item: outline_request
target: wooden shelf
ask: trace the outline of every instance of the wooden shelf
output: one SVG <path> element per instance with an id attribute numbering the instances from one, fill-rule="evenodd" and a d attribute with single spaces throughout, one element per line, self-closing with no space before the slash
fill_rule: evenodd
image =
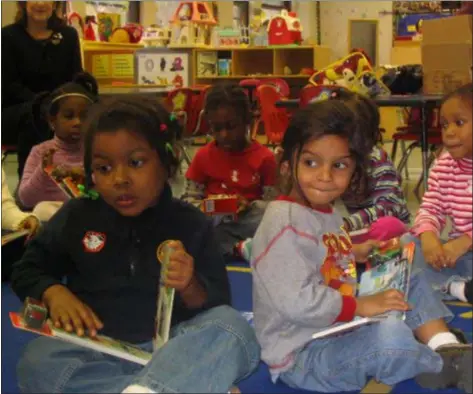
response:
<path id="1" fill-rule="evenodd" d="M 303 45 L 301 46 L 280 46 L 258 47 L 232 47 L 197 49 L 194 50 L 194 70 L 198 70 L 198 57 L 199 52 L 215 52 L 218 59 L 231 59 L 232 64 L 230 76 L 200 76 L 195 73 L 193 75 L 193 83 L 199 84 L 215 80 L 234 80 L 250 78 L 264 79 L 265 78 L 282 78 L 291 81 L 298 81 L 302 79 L 308 79 L 309 75 L 299 73 L 303 68 L 314 69 L 321 69 L 331 64 L 331 52 L 330 48 L 323 46 L 315 46 Z M 285 67 L 289 67 L 294 74 L 286 75 L 284 72 Z"/>

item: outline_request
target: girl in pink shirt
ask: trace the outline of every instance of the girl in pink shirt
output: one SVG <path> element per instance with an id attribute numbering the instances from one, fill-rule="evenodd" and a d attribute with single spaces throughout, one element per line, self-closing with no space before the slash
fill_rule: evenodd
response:
<path id="1" fill-rule="evenodd" d="M 472 215 L 473 209 L 472 200 L 473 196 L 472 187 L 473 181 L 472 114 L 473 92 L 471 83 L 458 89 L 446 97 L 443 101 L 440 113 L 443 145 L 446 151 L 437 160 L 430 173 L 428 184 L 429 188 L 425 193 L 410 236 L 406 238 L 416 237 L 418 245 L 414 263 L 417 268 L 425 270 L 434 288 L 441 290 L 450 297 L 461 298 L 456 290 L 459 286 L 464 287 L 464 282 L 472 278 Z M 441 240 L 440 235 L 445 226 L 447 216 L 452 221 L 452 229 L 446 243 Z"/>
<path id="2" fill-rule="evenodd" d="M 45 172 L 45 168 L 51 165 L 72 168 L 83 168 L 83 154 L 81 122 L 90 104 L 96 101 L 98 90 L 96 81 L 90 74 L 82 73 L 76 76 L 72 82 L 63 85 L 53 92 L 45 100 L 46 114 L 49 125 L 54 134 L 54 138 L 33 147 L 27 159 L 18 190 L 18 198 L 25 209 L 32 209 L 41 203 L 37 210 L 41 220 L 48 220 L 68 198 L 64 193 Z"/>

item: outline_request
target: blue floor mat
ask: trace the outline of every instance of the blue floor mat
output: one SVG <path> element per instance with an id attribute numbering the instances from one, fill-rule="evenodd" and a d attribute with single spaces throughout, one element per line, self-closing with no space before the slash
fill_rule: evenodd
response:
<path id="1" fill-rule="evenodd" d="M 33 334 L 17 330 L 12 327 L 7 312 L 20 310 L 21 304 L 7 284 L 2 284 L 2 331 L 1 335 L 2 343 L 1 355 L 2 359 L 1 372 L 2 381 L 1 388 L 1 393 L 19 393 L 16 378 L 16 364 L 26 343 L 36 336 Z M 239 383 L 240 390 L 244 393 L 307 393 L 302 390 L 293 390 L 282 383 L 272 384 L 267 367 L 264 363 L 260 363 L 258 370 L 246 380 Z M 230 271 L 229 275 L 231 287 L 233 306 L 240 311 L 252 311 L 251 274 L 243 272 Z M 471 343 L 472 331 L 471 306 L 450 306 L 456 316 L 451 325 L 464 331 Z M 428 390 L 424 390 L 415 384 L 413 379 L 396 385 L 391 392 L 396 394 L 407 393 L 436 393 Z M 443 390 L 442 393 L 459 393 L 459 390 Z M 237 269 L 244 269 L 245 265 L 239 265 Z"/>

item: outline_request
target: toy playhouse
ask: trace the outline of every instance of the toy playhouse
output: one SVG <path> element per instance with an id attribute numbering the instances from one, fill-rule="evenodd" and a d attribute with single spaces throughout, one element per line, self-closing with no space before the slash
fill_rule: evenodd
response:
<path id="1" fill-rule="evenodd" d="M 302 43 L 302 28 L 300 20 L 295 12 L 289 12 L 286 10 L 282 10 L 280 15 L 272 17 L 268 25 L 268 37 L 269 45 L 289 45 L 294 44 L 298 45 Z"/>
<path id="2" fill-rule="evenodd" d="M 217 24 L 212 11 L 208 3 L 204 2 L 182 2 L 178 6 L 171 22 L 172 31 L 171 32 L 171 41 L 169 45 L 170 48 L 190 47 L 203 48 L 211 46 L 212 30 Z"/>

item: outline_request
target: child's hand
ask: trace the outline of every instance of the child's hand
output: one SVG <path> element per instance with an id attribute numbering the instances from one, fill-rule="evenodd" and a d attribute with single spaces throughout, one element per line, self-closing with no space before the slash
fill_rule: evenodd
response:
<path id="1" fill-rule="evenodd" d="M 404 298 L 404 296 L 399 290 L 391 289 L 383 292 L 371 295 L 357 298 L 357 303 L 355 315 L 363 317 L 371 317 L 382 314 L 389 311 L 405 311 L 410 309 Z"/>
<path id="2" fill-rule="evenodd" d="M 86 328 L 90 337 L 96 337 L 97 331 L 103 328 L 103 324 L 93 311 L 87 305 L 82 302 L 67 288 L 61 285 L 53 285 L 45 291 L 42 298 L 48 309 L 52 320 L 56 328 L 61 328 L 69 332 L 75 331 L 78 336 L 83 336 L 85 333 Z"/>
<path id="3" fill-rule="evenodd" d="M 470 250 L 472 242 L 471 238 L 467 235 L 464 235 L 449 241 L 443 245 L 444 255 L 445 253 L 445 259 L 444 263 L 451 268 L 455 266 L 458 259 L 464 254 Z"/>
<path id="4" fill-rule="evenodd" d="M 238 214 L 244 211 L 248 208 L 250 204 L 249 200 L 244 197 L 245 196 L 238 195 L 238 205 L 237 214 Z"/>
<path id="5" fill-rule="evenodd" d="M 20 223 L 19 228 L 19 229 L 24 230 L 22 229 L 30 231 L 29 232 L 29 236 L 28 234 L 27 241 L 28 241 L 36 234 L 40 227 L 40 223 L 38 219 L 34 216 L 30 215 L 32 216 L 29 216 Z"/>
<path id="6" fill-rule="evenodd" d="M 421 234 L 421 245 L 424 257 L 427 263 L 437 270 L 441 270 L 441 269 L 446 267 L 448 263 L 446 259 L 444 248 L 440 240 L 436 234 L 430 231 L 428 231 Z"/>
<path id="7" fill-rule="evenodd" d="M 42 168 L 44 169 L 52 165 L 53 163 L 53 157 L 56 151 L 56 149 L 50 149 L 43 155 L 42 160 Z"/>
<path id="8" fill-rule="evenodd" d="M 167 286 L 175 289 L 180 292 L 182 292 L 187 289 L 194 275 L 194 259 L 186 251 L 183 245 L 180 241 L 171 241 L 169 245 L 173 250 L 169 257 L 169 264 L 166 279 L 164 283 Z"/>
<path id="9" fill-rule="evenodd" d="M 381 243 L 380 241 L 373 240 L 369 240 L 363 243 L 353 245 L 353 252 L 355 256 L 355 260 L 358 262 L 363 262 L 367 260 L 369 255 L 370 255 L 374 248 L 378 247 L 382 244 Z"/>

